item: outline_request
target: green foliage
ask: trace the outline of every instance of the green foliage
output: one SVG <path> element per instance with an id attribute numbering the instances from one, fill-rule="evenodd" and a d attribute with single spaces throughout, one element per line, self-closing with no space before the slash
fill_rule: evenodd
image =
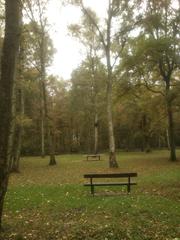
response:
<path id="1" fill-rule="evenodd" d="M 52 62 L 53 55 L 55 52 L 52 41 L 48 33 L 49 32 L 42 32 L 45 30 L 42 27 L 35 22 L 31 22 L 29 23 L 24 25 L 23 28 L 23 32 L 22 41 L 24 52 L 24 63 L 25 67 L 30 69 L 35 67 L 39 72 L 41 64 L 40 61 L 41 57 L 42 39 L 43 38 L 44 43 L 43 41 L 45 52 L 46 52 L 44 56 L 46 58 L 44 59 L 46 67 L 48 67 Z"/>
<path id="2" fill-rule="evenodd" d="M 148 1 L 146 5 L 143 1 L 112 1 L 112 22 L 110 50 L 112 64 L 113 90 L 112 94 L 113 106 L 113 116 L 115 127 L 115 140 L 118 148 L 129 150 L 142 149 L 143 139 L 147 138 L 151 148 L 167 147 L 167 139 L 166 132 L 167 128 L 166 111 L 164 100 L 165 92 L 165 86 L 162 74 L 160 74 L 159 62 L 161 62 L 163 72 L 167 75 L 170 64 L 173 68 L 171 76 L 171 84 L 168 98 L 174 103 L 173 110 L 175 114 L 175 135 L 178 146 L 180 142 L 178 131 L 179 121 L 179 71 L 178 67 L 179 61 L 179 13 L 176 8 L 172 8 L 172 1 Z M 70 25 L 69 29 L 72 36 L 82 43 L 86 50 L 87 54 L 80 65 L 73 71 L 71 79 L 65 82 L 54 76 L 48 76 L 46 81 L 48 110 L 50 117 L 49 124 L 55 133 L 55 149 L 56 153 L 67 152 L 91 152 L 94 144 L 94 115 L 97 110 L 99 119 L 99 146 L 101 151 L 108 149 L 108 128 L 106 114 L 106 98 L 107 68 L 104 62 L 105 53 L 103 49 L 102 38 L 106 41 L 107 28 L 106 21 L 100 21 L 92 9 L 86 9 L 89 15 L 83 13 L 80 23 Z M 40 83 L 40 53 L 43 33 L 45 37 L 45 45 L 46 53 L 45 62 L 46 67 L 51 63 L 54 51 L 50 37 L 47 30 L 46 8 L 46 3 L 42 0 L 43 26 L 41 24 L 36 1 L 28 1 L 32 10 L 36 13 L 29 23 L 25 24 L 23 29 L 22 48 L 24 52 L 23 67 L 23 77 L 21 84 L 24 90 L 25 100 L 25 115 L 23 119 L 24 129 L 23 154 L 40 154 L 40 129 L 41 107 L 39 103 L 41 98 Z M 143 117 L 147 119 L 147 125 L 142 128 L 142 121 Z M 92 19 L 99 26 L 100 36 L 97 27 L 93 24 Z M 82 9 L 81 1 L 74 1 Z M 18 123 L 21 118 L 17 117 Z"/>

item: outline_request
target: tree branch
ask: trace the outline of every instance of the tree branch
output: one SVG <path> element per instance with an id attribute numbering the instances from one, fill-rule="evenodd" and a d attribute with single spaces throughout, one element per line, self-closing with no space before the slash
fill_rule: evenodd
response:
<path id="1" fill-rule="evenodd" d="M 81 5 L 83 13 L 87 15 L 92 23 L 94 25 L 98 32 L 100 37 L 100 39 L 105 49 L 106 49 L 107 46 L 105 42 L 104 37 L 98 25 L 93 18 L 86 8 L 84 6 L 83 1 L 81 1 Z"/>

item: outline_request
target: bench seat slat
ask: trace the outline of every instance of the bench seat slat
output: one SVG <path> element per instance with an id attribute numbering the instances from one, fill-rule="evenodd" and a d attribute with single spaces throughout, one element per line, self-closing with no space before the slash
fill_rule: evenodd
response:
<path id="1" fill-rule="evenodd" d="M 89 184 L 91 183 L 85 183 L 84 186 L 119 186 L 119 185 L 123 186 L 124 185 L 125 186 L 129 184 L 125 182 L 119 182 L 115 183 L 117 182 L 111 183 L 113 182 L 107 183 L 109 182 L 104 183 L 100 182 L 102 183 L 95 183 Z M 137 183 L 130 183 L 130 185 L 137 185 Z"/>

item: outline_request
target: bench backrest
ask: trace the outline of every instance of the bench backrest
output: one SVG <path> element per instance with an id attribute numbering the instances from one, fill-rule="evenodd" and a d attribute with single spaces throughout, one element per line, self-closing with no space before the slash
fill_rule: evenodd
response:
<path id="1" fill-rule="evenodd" d="M 101 155 L 99 154 L 93 154 L 95 155 L 91 154 L 93 155 L 86 155 L 86 157 L 96 157 Z"/>
<path id="2" fill-rule="evenodd" d="M 84 178 L 116 178 L 131 177 L 137 177 L 137 173 L 136 173 L 132 172 L 134 173 L 94 173 L 86 174 L 85 173 Z"/>

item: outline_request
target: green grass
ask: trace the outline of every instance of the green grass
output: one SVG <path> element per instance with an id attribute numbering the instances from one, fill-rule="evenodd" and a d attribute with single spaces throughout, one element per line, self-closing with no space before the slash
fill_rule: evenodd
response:
<path id="1" fill-rule="evenodd" d="M 36 157 L 30 157 L 22 159 L 21 164 L 21 174 L 13 174 L 10 178 L 9 190 L 6 197 L 4 216 L 4 224 L 6 231 L 1 235 L 2 240 L 8 240 L 12 239 L 17 240 L 27 239 L 31 240 L 82 239 L 127 240 L 146 240 L 150 239 L 167 240 L 180 239 L 180 167 L 179 160 L 176 164 L 168 161 L 168 151 L 155 151 L 149 154 L 141 153 L 129 153 L 119 152 L 118 157 L 119 169 L 114 171 L 133 171 L 138 172 L 138 185 L 133 187 L 131 194 L 126 194 L 126 188 L 116 187 L 96 187 L 96 196 L 92 197 L 88 188 L 83 187 L 83 174 L 89 172 L 103 172 L 112 171 L 108 167 L 108 154 L 103 154 L 102 161 L 85 161 L 85 156 L 81 155 L 65 155 L 57 157 L 58 166 L 48 167 L 48 158 L 43 159 Z M 177 155 L 180 156 L 180 150 Z"/>

